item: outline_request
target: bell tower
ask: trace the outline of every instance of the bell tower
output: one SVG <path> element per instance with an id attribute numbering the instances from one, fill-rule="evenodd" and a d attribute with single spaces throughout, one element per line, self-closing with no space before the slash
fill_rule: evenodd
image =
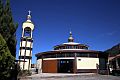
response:
<path id="1" fill-rule="evenodd" d="M 23 23 L 22 28 L 22 35 L 20 43 L 19 57 L 19 61 L 20 67 L 22 70 L 30 70 L 31 68 L 31 64 L 32 54 L 33 42 L 32 33 L 34 29 L 34 25 L 31 20 L 31 11 L 28 11 L 27 20 Z"/>

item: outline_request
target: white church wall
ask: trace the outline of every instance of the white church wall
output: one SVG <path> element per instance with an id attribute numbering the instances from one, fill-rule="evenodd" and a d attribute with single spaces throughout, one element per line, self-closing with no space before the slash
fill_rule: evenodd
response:
<path id="1" fill-rule="evenodd" d="M 37 61 L 37 65 L 38 73 L 41 73 L 42 71 L 42 59 L 38 59 Z"/>
<path id="2" fill-rule="evenodd" d="M 96 66 L 97 63 L 99 66 L 99 58 L 89 58 L 77 57 L 77 69 L 97 69 Z"/>

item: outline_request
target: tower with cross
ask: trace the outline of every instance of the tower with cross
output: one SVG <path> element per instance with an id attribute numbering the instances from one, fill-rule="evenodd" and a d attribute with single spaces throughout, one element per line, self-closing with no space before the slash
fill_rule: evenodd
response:
<path id="1" fill-rule="evenodd" d="M 24 70 L 30 70 L 31 68 L 31 64 L 32 54 L 33 42 L 32 33 L 34 29 L 34 25 L 31 20 L 31 11 L 28 11 L 27 20 L 23 23 L 22 28 L 22 35 L 20 43 L 19 58 L 19 64 L 21 69 Z"/>

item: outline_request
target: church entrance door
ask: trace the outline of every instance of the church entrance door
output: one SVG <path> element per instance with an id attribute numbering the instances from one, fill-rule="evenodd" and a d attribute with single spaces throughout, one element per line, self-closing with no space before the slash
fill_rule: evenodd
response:
<path id="1" fill-rule="evenodd" d="M 60 59 L 58 62 L 58 73 L 73 73 L 73 59 Z"/>

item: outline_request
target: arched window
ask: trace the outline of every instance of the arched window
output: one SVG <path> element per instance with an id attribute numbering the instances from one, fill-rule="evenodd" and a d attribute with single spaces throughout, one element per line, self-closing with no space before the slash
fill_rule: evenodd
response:
<path id="1" fill-rule="evenodd" d="M 31 28 L 27 27 L 24 29 L 24 36 L 29 37 L 31 36 Z"/>

